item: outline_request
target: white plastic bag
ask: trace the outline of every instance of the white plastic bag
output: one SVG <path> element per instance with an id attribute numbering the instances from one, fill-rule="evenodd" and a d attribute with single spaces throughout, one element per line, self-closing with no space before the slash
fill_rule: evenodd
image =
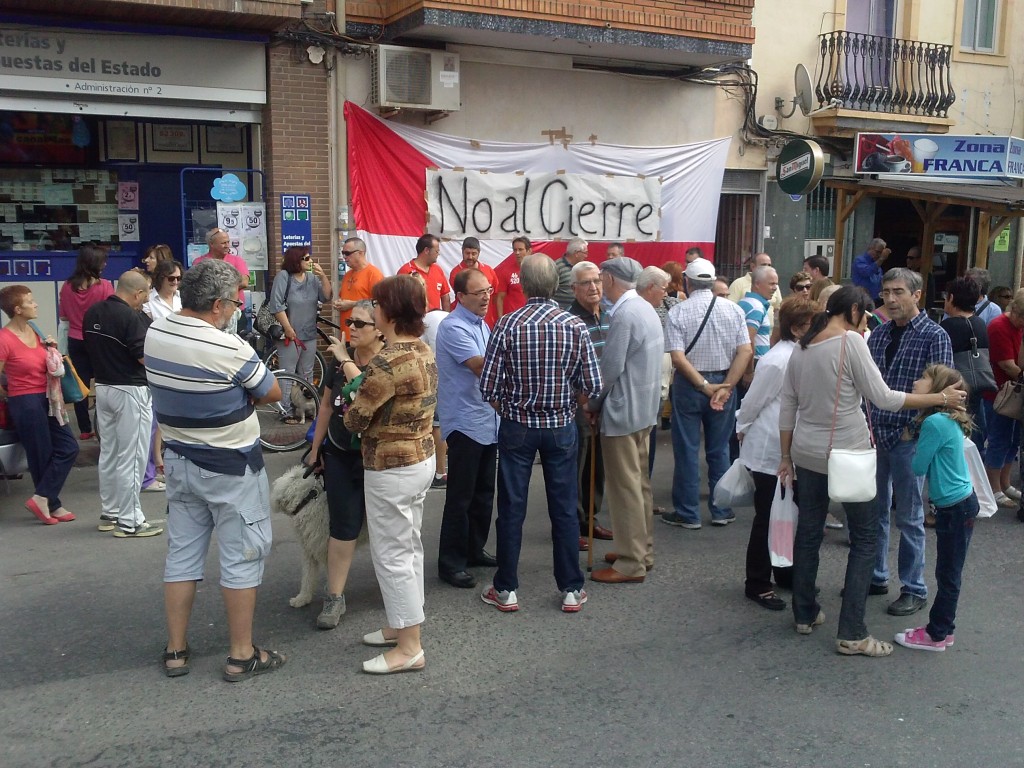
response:
<path id="1" fill-rule="evenodd" d="M 979 517 L 985 518 L 993 516 L 998 509 L 984 465 L 976 445 L 969 439 L 964 439 L 964 454 L 973 486 L 979 502 Z"/>
<path id="2" fill-rule="evenodd" d="M 749 471 L 738 458 L 722 476 L 714 488 L 713 501 L 716 507 L 723 509 L 739 506 L 748 506 L 753 504 L 754 494 L 754 484 L 753 479 Z"/>
<path id="3" fill-rule="evenodd" d="M 784 486 L 780 481 L 776 486 L 775 495 L 771 509 L 768 536 L 768 542 L 772 566 L 779 568 L 791 567 L 793 563 L 793 552 L 798 513 L 798 509 L 793 497 L 793 488 Z"/>

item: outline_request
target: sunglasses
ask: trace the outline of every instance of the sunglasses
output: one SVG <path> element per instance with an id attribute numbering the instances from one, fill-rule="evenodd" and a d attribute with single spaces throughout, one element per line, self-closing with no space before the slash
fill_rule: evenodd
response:
<path id="1" fill-rule="evenodd" d="M 795 286 L 795 290 L 800 291 L 810 291 L 813 285 L 810 284 L 799 284 Z"/>
<path id="2" fill-rule="evenodd" d="M 362 251 L 358 250 L 342 250 L 342 255 L 347 257 L 352 255 L 356 253 L 360 253 Z"/>
<path id="3" fill-rule="evenodd" d="M 182 276 L 168 276 L 165 281 L 171 282 L 178 283 L 182 280 Z"/>
<path id="4" fill-rule="evenodd" d="M 309 261 L 311 260 L 311 256 L 310 255 L 306 255 L 302 257 L 302 261 Z"/>
<path id="5" fill-rule="evenodd" d="M 360 330 L 368 326 L 375 327 L 375 323 L 370 321 L 366 321 L 349 318 L 344 321 L 346 326 L 351 328 L 353 327 Z"/>

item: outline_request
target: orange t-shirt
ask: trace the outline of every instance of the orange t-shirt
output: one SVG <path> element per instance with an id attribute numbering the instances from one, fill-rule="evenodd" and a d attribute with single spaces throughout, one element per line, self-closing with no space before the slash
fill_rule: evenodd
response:
<path id="1" fill-rule="evenodd" d="M 497 315 L 496 294 L 499 286 L 499 282 L 495 271 L 488 265 L 478 262 L 476 268 L 484 274 L 494 291 L 484 319 L 488 326 L 493 329 L 497 319 Z M 464 268 L 461 262 L 454 267 L 449 276 L 449 282 L 453 285 L 456 277 Z M 457 293 L 452 303 L 452 308 L 458 304 Z"/>
<path id="2" fill-rule="evenodd" d="M 425 285 L 428 311 L 442 309 L 441 298 L 450 294 L 451 290 L 450 286 L 444 275 L 443 270 L 435 263 L 430 266 L 428 270 L 424 271 L 412 260 L 404 265 L 397 271 L 398 275 L 418 273 L 423 277 Z"/>
<path id="3" fill-rule="evenodd" d="M 371 264 L 368 264 L 358 271 L 348 270 L 340 281 L 339 299 L 344 300 L 355 301 L 372 298 L 373 287 L 383 279 L 383 275 L 379 269 Z M 346 339 L 349 335 L 345 321 L 351 314 L 351 309 L 340 313 L 340 323 Z"/>

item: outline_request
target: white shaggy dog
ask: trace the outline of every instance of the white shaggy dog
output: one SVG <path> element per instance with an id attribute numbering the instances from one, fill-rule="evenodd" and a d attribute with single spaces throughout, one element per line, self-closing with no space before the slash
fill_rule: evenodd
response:
<path id="1" fill-rule="evenodd" d="M 303 554 L 303 562 L 300 591 L 297 595 L 289 599 L 289 604 L 297 609 L 311 603 L 318 582 L 321 568 L 326 569 L 328 540 L 330 536 L 328 502 L 322 478 L 303 465 L 298 465 L 287 471 L 273 483 L 271 494 L 271 507 L 273 511 L 291 516 Z M 364 524 L 359 537 L 359 543 L 366 542 L 366 527 Z"/>

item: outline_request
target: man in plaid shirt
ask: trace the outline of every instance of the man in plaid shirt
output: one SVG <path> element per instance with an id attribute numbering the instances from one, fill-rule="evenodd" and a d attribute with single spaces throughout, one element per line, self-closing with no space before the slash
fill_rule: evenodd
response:
<path id="1" fill-rule="evenodd" d="M 890 615 L 903 616 L 912 614 L 927 605 L 927 589 L 924 579 L 925 553 L 924 513 L 921 493 L 924 479 L 915 476 L 911 466 L 917 443 L 906 431 L 916 415 L 916 411 L 906 410 L 895 412 L 884 411 L 868 404 L 877 453 L 876 479 L 879 520 L 879 537 L 875 568 L 869 594 L 879 595 L 888 593 L 888 563 L 890 506 L 895 496 L 895 520 L 901 535 L 898 557 L 898 569 L 902 594 L 887 608 Z M 949 334 L 919 309 L 923 281 L 919 274 L 904 268 L 892 268 L 883 275 L 881 296 L 890 319 L 871 334 L 868 345 L 877 366 L 890 389 L 909 393 L 928 365 L 938 363 L 954 366 Z"/>
<path id="2" fill-rule="evenodd" d="M 574 418 L 579 400 L 597 396 L 603 388 L 599 364 L 585 324 L 560 308 L 552 299 L 558 286 L 558 273 L 551 258 L 539 254 L 526 257 L 521 265 L 521 284 L 528 301 L 525 306 L 498 320 L 487 345 L 480 383 L 481 395 L 501 414 L 498 439 L 499 462 L 496 531 L 498 567 L 492 583 L 482 594 L 483 601 L 503 611 L 517 611 L 518 566 L 533 460 L 539 450 L 544 473 L 553 544 L 554 573 L 565 613 L 578 611 L 587 598 L 578 553 L 577 433 Z"/>

